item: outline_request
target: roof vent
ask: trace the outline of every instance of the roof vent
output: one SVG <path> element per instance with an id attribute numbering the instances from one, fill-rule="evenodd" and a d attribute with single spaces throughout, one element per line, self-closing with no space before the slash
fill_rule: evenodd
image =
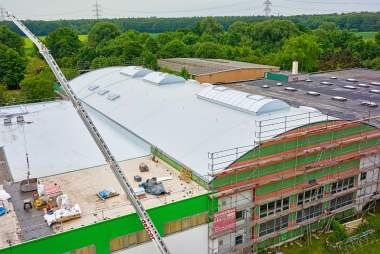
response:
<path id="1" fill-rule="evenodd" d="M 290 107 L 288 104 L 282 101 L 259 95 L 254 95 L 247 93 L 224 87 L 210 86 L 205 88 L 197 94 L 198 98 L 238 110 L 247 113 L 256 115 L 280 110 L 289 109 Z"/>
<path id="2" fill-rule="evenodd" d="M 17 123 L 24 123 L 24 117 L 22 116 L 17 116 Z"/>
<path id="3" fill-rule="evenodd" d="M 357 84 L 356 86 L 361 87 L 363 87 L 366 88 L 371 86 L 367 84 Z"/>
<path id="4" fill-rule="evenodd" d="M 345 101 L 348 99 L 343 97 L 337 96 L 333 96 L 332 99 L 334 100 Z"/>
<path id="5" fill-rule="evenodd" d="M 294 91 L 292 92 L 297 91 L 297 89 L 292 87 L 285 87 L 284 90 L 290 91 Z"/>
<path id="6" fill-rule="evenodd" d="M 345 81 L 352 82 L 358 82 L 358 80 L 354 79 L 348 79 Z"/>
<path id="7" fill-rule="evenodd" d="M 88 87 L 88 89 L 92 91 L 93 90 L 94 90 L 99 87 L 98 85 L 94 84 L 90 84 Z"/>
<path id="8" fill-rule="evenodd" d="M 96 92 L 101 95 L 102 95 L 108 92 L 109 90 L 105 88 L 101 88 Z"/>
<path id="9" fill-rule="evenodd" d="M 120 74 L 133 78 L 141 77 L 145 76 L 150 73 L 154 71 L 147 69 L 140 66 L 128 66 L 120 71 Z"/>
<path id="10" fill-rule="evenodd" d="M 378 82 L 370 82 L 371 86 L 372 85 L 380 86 L 380 83 Z"/>
<path id="11" fill-rule="evenodd" d="M 185 83 L 185 79 L 182 77 L 166 73 L 156 72 L 152 72 L 145 76 L 143 80 L 148 83 L 149 83 L 160 86 L 161 85 L 171 84 L 180 83 Z"/>
<path id="12" fill-rule="evenodd" d="M 373 93 L 375 93 L 380 94 L 380 90 L 371 90 L 368 92 Z"/>
<path id="13" fill-rule="evenodd" d="M 119 97 L 120 97 L 120 95 L 115 93 L 111 93 L 109 94 L 108 94 L 107 98 L 111 100 L 113 100 Z"/>
<path id="14" fill-rule="evenodd" d="M 357 88 L 354 86 L 347 85 L 342 88 L 344 88 L 353 90 Z"/>
<path id="15" fill-rule="evenodd" d="M 322 85 L 327 85 L 329 86 L 334 85 L 330 82 L 321 82 Z"/>
<path id="16" fill-rule="evenodd" d="M 4 121 L 4 125 L 11 125 L 12 123 L 11 122 L 11 118 L 5 118 Z"/>

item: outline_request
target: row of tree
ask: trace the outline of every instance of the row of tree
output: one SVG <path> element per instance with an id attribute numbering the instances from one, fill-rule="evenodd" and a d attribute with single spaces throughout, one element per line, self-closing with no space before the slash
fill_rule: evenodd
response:
<path id="1" fill-rule="evenodd" d="M 373 40 L 364 40 L 348 30 L 341 30 L 334 22 L 326 22 L 313 30 L 300 24 L 296 24 L 288 20 L 274 20 L 251 23 L 238 21 L 229 26 L 227 33 L 214 17 L 208 17 L 199 22 L 191 29 L 186 27 L 178 29 L 174 32 L 164 32 L 153 38 L 150 34 L 129 30 L 123 33 L 114 23 L 106 22 L 95 23 L 88 36 L 88 42 L 84 43 L 80 41 L 78 35 L 72 30 L 68 28 L 58 28 L 47 36 L 44 42 L 64 72 L 78 74 L 77 68 L 99 68 L 109 65 L 122 65 L 125 59 L 139 59 L 135 64 L 144 64 L 150 68 L 157 69 L 157 58 L 184 58 L 188 57 L 225 59 L 277 66 L 283 69 L 290 69 L 293 60 L 299 60 L 301 71 L 309 72 L 323 70 L 330 70 L 342 68 L 363 67 L 380 69 L 380 31 Z M 11 89 L 21 87 L 27 90 L 28 99 L 39 98 L 45 98 L 51 96 L 53 75 L 36 48 L 25 56 L 23 39 L 7 27 L 3 25 L 0 29 L 0 73 L 0 81 Z M 89 63 L 83 67 L 77 63 Z M 139 61 L 144 58 L 144 62 Z M 186 74 L 186 70 L 181 71 Z"/>
<path id="2" fill-rule="evenodd" d="M 88 19 L 72 20 L 44 21 L 36 21 L 26 20 L 22 22 L 35 34 L 39 36 L 45 36 L 59 28 L 65 27 L 71 29 L 77 34 L 83 35 L 88 34 L 96 23 L 101 22 L 107 22 L 114 23 L 120 31 L 124 32 L 131 29 L 142 32 L 153 33 L 160 33 L 168 31 L 173 31 L 185 27 L 192 29 L 196 24 L 204 19 L 204 17 L 159 18 L 152 17 L 150 18 L 126 18 L 112 19 L 92 20 Z M 353 32 L 364 31 L 376 31 L 380 30 L 380 12 L 362 12 L 358 13 L 324 14 L 285 16 L 272 16 L 271 19 L 280 20 L 289 20 L 296 24 L 300 24 L 311 29 L 316 29 L 325 22 L 333 22 L 342 30 L 346 29 Z M 264 16 L 226 16 L 224 17 L 216 17 L 216 21 L 221 24 L 224 30 L 237 21 L 241 21 L 248 23 L 262 22 L 269 19 Z M 11 22 L 3 21 L 0 25 L 6 25 L 14 32 L 22 36 L 24 34 Z"/>

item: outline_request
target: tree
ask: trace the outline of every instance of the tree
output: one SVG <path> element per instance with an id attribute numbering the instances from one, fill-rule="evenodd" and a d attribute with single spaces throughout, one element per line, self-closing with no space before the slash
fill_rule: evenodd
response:
<path id="1" fill-rule="evenodd" d="M 339 27 L 333 22 L 324 22 L 323 24 L 318 27 L 318 29 L 322 29 L 328 32 L 333 31 L 339 31 Z"/>
<path id="2" fill-rule="evenodd" d="M 53 57 L 57 58 L 70 57 L 74 54 L 78 53 L 82 45 L 81 41 L 79 39 L 78 35 L 75 34 L 71 29 L 67 28 L 58 28 L 57 30 L 52 33 L 49 34 L 45 39 L 45 43 L 48 48 L 53 56 Z"/>
<path id="3" fill-rule="evenodd" d="M 185 34 L 186 35 L 192 31 L 187 27 L 186 27 L 184 28 L 177 29 L 176 33 L 177 32 L 181 32 Z"/>
<path id="4" fill-rule="evenodd" d="M 77 61 L 87 61 L 91 62 L 92 61 L 97 57 L 97 53 L 95 49 L 87 46 L 80 49 L 78 54 Z"/>
<path id="5" fill-rule="evenodd" d="M 94 25 L 89 34 L 88 33 L 89 43 L 90 45 L 96 47 L 98 44 L 105 45 L 107 41 L 114 39 L 119 36 L 121 35 L 121 31 L 117 28 L 115 24 L 108 22 L 102 22 Z"/>
<path id="6" fill-rule="evenodd" d="M 124 48 L 122 57 L 125 58 L 131 58 L 140 57 L 140 56 L 143 51 L 143 46 L 136 41 L 128 41 L 123 45 L 123 49 Z"/>
<path id="7" fill-rule="evenodd" d="M 166 33 L 162 33 L 158 34 L 157 38 L 156 38 L 158 43 L 163 47 L 164 46 L 169 43 L 169 42 L 173 40 L 173 34 L 172 34 L 168 32 L 164 32 Z"/>
<path id="8" fill-rule="evenodd" d="M 223 32 L 223 27 L 221 24 L 217 23 L 216 19 L 213 17 L 208 17 L 205 19 L 201 21 L 199 28 L 201 32 L 202 30 L 202 34 L 205 33 L 211 34 L 213 37 L 218 38 Z"/>
<path id="9" fill-rule="evenodd" d="M 230 32 L 225 34 L 220 37 L 220 43 L 223 44 L 233 46 L 238 46 L 241 41 L 241 37 L 242 37 L 240 33 L 232 32 Z"/>
<path id="10" fill-rule="evenodd" d="M 156 69 L 158 65 L 157 57 L 151 52 L 147 50 L 146 49 L 143 53 L 142 51 L 141 57 L 145 58 L 144 59 L 144 62 L 146 67 L 152 69 Z"/>
<path id="11" fill-rule="evenodd" d="M 145 45 L 148 50 L 154 54 L 156 54 L 159 50 L 160 48 L 158 43 L 153 37 L 149 37 L 145 42 Z"/>
<path id="12" fill-rule="evenodd" d="M 211 42 L 218 43 L 218 40 L 211 35 L 211 34 L 204 32 L 200 38 L 199 39 L 200 42 Z"/>
<path id="13" fill-rule="evenodd" d="M 227 57 L 227 55 L 223 47 L 215 43 L 211 42 L 207 42 L 199 45 L 198 49 L 195 52 L 195 57 L 199 58 L 203 58 L 226 59 Z"/>
<path id="14" fill-rule="evenodd" d="M 17 84 L 23 79 L 25 73 L 25 69 L 27 64 L 27 60 L 19 55 L 16 51 L 10 48 L 3 44 L 0 44 L 0 82 L 4 83 L 10 88 L 16 88 Z"/>
<path id="15" fill-rule="evenodd" d="M 183 67 L 182 68 L 180 73 L 179 71 L 179 75 L 183 77 L 190 78 L 191 76 L 191 75 L 188 71 L 185 66 Z"/>
<path id="16" fill-rule="evenodd" d="M 4 44 L 8 47 L 14 50 L 19 53 L 20 56 L 24 56 L 25 54 L 25 49 L 24 51 L 25 44 L 24 39 L 19 36 L 19 35 L 13 32 L 6 26 L 1 26 L 0 29 L 0 43 Z"/>
<path id="17" fill-rule="evenodd" d="M 228 31 L 229 33 L 233 32 L 237 33 L 244 34 L 248 26 L 248 24 L 242 21 L 238 21 L 229 26 Z"/>
<path id="18" fill-rule="evenodd" d="M 380 32 L 379 30 L 376 34 L 374 39 L 375 43 L 379 44 L 380 46 Z"/>
<path id="19" fill-rule="evenodd" d="M 292 37 L 285 41 L 281 54 L 280 58 L 282 62 L 286 64 L 286 67 L 290 69 L 293 61 L 296 60 L 300 63 L 301 71 L 311 72 L 317 65 L 317 61 L 322 53 L 323 52 L 320 46 L 316 41 L 316 37 L 307 34 L 303 34 L 297 37 Z"/>
<path id="20" fill-rule="evenodd" d="M 1 83 L 0 82 L 0 106 L 4 106 L 2 105 L 1 105 L 2 103 L 6 103 L 8 99 L 7 96 L 7 86 Z"/>
<path id="21" fill-rule="evenodd" d="M 47 78 L 47 74 L 46 76 L 44 72 L 40 73 L 40 74 L 23 79 L 20 83 L 20 87 L 27 90 L 26 91 L 26 95 L 27 99 L 36 99 L 51 98 L 55 96 L 53 81 L 51 78 Z"/>
<path id="22" fill-rule="evenodd" d="M 179 40 L 173 40 L 164 47 L 161 53 L 161 57 L 166 58 L 185 58 L 189 56 L 189 49 L 186 44 Z"/>
<path id="23" fill-rule="evenodd" d="M 32 57 L 28 63 L 26 67 L 26 69 L 25 78 L 26 78 L 38 75 L 39 74 L 44 71 L 47 66 L 48 66 L 46 62 L 36 57 Z"/>
<path id="24" fill-rule="evenodd" d="M 193 33 L 190 33 L 186 34 L 184 38 L 181 40 L 187 45 L 193 45 L 199 41 L 199 36 L 198 36 Z"/>
<path id="25" fill-rule="evenodd" d="M 259 23 L 255 25 L 251 28 L 251 37 L 254 42 L 254 48 L 261 47 L 263 45 L 272 44 L 279 48 L 280 48 L 287 39 L 291 37 L 296 36 L 300 33 L 297 27 L 293 22 L 286 20 L 270 20 L 272 21 L 267 21 Z"/>

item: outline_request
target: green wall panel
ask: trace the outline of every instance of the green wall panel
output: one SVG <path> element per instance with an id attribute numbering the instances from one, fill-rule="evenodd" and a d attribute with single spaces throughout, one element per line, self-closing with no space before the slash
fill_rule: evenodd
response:
<path id="1" fill-rule="evenodd" d="M 42 253 L 59 254 L 67 252 L 94 244 L 96 245 L 97 254 L 104 254 L 109 253 L 109 239 L 132 233 L 144 229 L 142 224 L 136 213 L 109 220 L 84 227 L 46 237 L 0 250 L 0 254 L 38 254 Z M 176 202 L 147 210 L 161 236 L 163 236 L 163 224 L 175 220 L 203 212 L 208 211 L 207 202 L 208 194 L 199 196 Z"/>

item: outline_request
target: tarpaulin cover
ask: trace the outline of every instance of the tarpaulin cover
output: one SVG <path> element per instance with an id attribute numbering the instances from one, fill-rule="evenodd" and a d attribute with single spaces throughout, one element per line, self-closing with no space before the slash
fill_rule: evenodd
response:
<path id="1" fill-rule="evenodd" d="M 139 185 L 141 187 L 145 189 L 146 193 L 154 195 L 167 194 L 171 194 L 168 192 L 166 192 L 164 187 L 162 183 L 161 182 L 157 182 L 155 178 L 151 178 L 153 179 L 149 179 L 145 182 Z"/>
<path id="2" fill-rule="evenodd" d="M 12 197 L 11 196 L 10 194 L 9 194 L 4 190 L 0 190 L 0 202 L 2 200 L 6 200 Z"/>
<path id="3" fill-rule="evenodd" d="M 7 209 L 4 205 L 4 203 L 2 203 L 2 208 L 0 208 L 0 217 Z"/>

